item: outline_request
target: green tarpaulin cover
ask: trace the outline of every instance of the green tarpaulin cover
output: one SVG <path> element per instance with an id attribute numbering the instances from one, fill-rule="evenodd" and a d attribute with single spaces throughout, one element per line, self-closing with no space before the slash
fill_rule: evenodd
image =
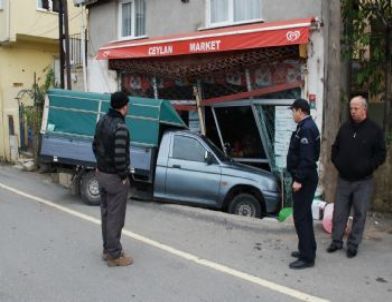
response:
<path id="1" fill-rule="evenodd" d="M 50 89 L 47 94 L 48 98 L 45 107 L 46 117 L 44 116 L 46 127 L 43 129 L 46 134 L 52 134 L 92 139 L 94 135 L 96 122 L 107 112 L 110 106 L 110 94 L 74 91 L 58 89 Z M 130 101 L 129 113 L 126 118 L 126 122 L 130 130 L 131 136 L 131 144 L 137 145 L 154 146 L 158 146 L 159 132 L 161 126 L 168 126 L 180 128 L 188 128 L 185 124 L 170 103 L 166 100 L 135 97 L 131 96 Z"/>

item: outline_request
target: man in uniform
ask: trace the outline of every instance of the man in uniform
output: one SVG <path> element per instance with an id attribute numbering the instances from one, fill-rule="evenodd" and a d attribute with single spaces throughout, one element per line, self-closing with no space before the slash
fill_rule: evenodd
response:
<path id="1" fill-rule="evenodd" d="M 293 120 L 297 123 L 297 127 L 291 137 L 289 149 L 287 157 L 287 168 L 293 178 L 292 189 L 294 222 L 299 241 L 298 247 L 298 251 L 293 251 L 291 255 L 298 259 L 288 265 L 292 269 L 301 269 L 314 266 L 316 251 L 316 243 L 314 234 L 312 213 L 311 209 L 312 203 L 318 182 L 317 163 L 320 152 L 320 135 L 317 127 L 310 115 L 310 107 L 308 102 L 303 99 L 298 99 L 290 106 L 293 116 Z"/>
<path id="2" fill-rule="evenodd" d="M 123 253 L 121 242 L 121 232 L 124 225 L 129 184 L 128 178 L 130 161 L 129 152 L 129 147 L 130 141 L 129 132 L 125 123 L 125 117 L 128 112 L 128 96 L 122 92 L 116 92 L 111 95 L 111 107 L 106 115 L 105 114 L 97 124 L 93 144 L 93 149 L 97 162 L 96 176 L 99 184 L 101 199 L 101 219 L 103 243 L 103 259 L 107 262 L 108 266 L 126 266 L 132 264 L 133 259 Z"/>

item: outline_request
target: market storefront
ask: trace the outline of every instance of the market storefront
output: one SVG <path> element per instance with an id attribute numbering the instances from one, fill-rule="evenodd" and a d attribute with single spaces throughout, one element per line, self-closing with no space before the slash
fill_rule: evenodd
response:
<path id="1" fill-rule="evenodd" d="M 180 35 L 129 41 L 117 41 L 101 47 L 96 58 L 109 60 L 109 68 L 118 72 L 121 76 L 121 87 L 131 95 L 167 99 L 171 100 L 191 129 L 204 133 L 227 153 L 239 161 L 277 171 L 284 166 L 283 157 L 287 151 L 287 140 L 294 126 L 287 106 L 296 98 L 307 94 L 308 47 L 310 31 L 317 23 L 314 18 L 287 21 L 235 26 Z"/>

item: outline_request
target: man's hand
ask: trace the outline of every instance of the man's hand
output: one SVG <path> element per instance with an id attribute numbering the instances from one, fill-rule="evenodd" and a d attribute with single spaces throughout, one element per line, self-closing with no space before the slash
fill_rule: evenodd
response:
<path id="1" fill-rule="evenodd" d="M 298 191 L 302 188 L 302 184 L 298 182 L 294 181 L 292 185 L 292 188 L 293 192 L 297 192 Z"/>

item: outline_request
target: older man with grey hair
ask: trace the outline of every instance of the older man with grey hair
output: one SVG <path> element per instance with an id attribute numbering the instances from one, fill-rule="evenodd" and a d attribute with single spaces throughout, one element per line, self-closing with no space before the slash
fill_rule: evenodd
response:
<path id="1" fill-rule="evenodd" d="M 366 99 L 361 96 L 355 96 L 350 102 L 350 119 L 343 124 L 339 130 L 332 148 L 332 160 L 339 173 L 333 219 L 332 242 L 327 249 L 328 254 L 343 248 L 343 238 L 348 218 L 352 207 L 354 213 L 352 229 L 348 237 L 346 254 L 349 259 L 357 255 L 358 247 L 362 239 L 366 218 L 373 192 L 373 180 L 372 173 L 385 161 L 386 153 L 386 149 L 384 137 L 382 129 L 375 123 L 368 118 L 368 108 Z"/>

